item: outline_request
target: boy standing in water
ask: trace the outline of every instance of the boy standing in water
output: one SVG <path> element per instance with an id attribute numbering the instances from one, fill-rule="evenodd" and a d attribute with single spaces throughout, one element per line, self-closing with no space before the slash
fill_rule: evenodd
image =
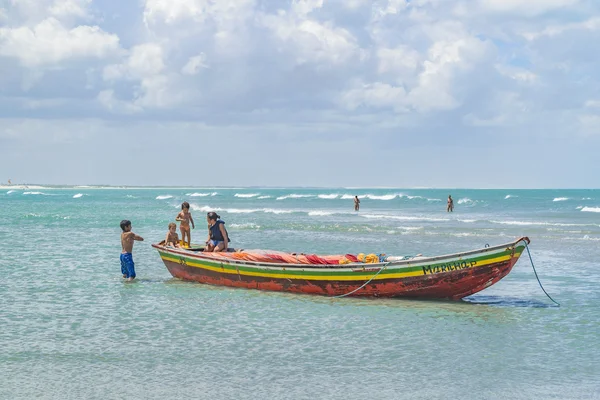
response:
<path id="1" fill-rule="evenodd" d="M 181 206 L 182 210 L 176 217 L 176 221 L 180 221 L 180 228 L 182 244 L 185 248 L 186 244 L 186 236 L 187 238 L 187 247 L 189 248 L 191 245 L 191 239 L 190 222 L 192 229 L 195 229 L 194 222 L 191 214 L 189 211 L 190 206 L 188 202 L 183 202 Z"/>
<path id="2" fill-rule="evenodd" d="M 360 201 L 357 195 L 356 197 L 355 195 L 354 200 L 354 209 L 355 211 L 359 211 L 360 205 Z"/>
<path id="3" fill-rule="evenodd" d="M 453 200 L 451 196 L 451 195 L 448 196 L 447 205 L 447 212 L 453 212 L 454 204 L 453 205 Z"/>
<path id="4" fill-rule="evenodd" d="M 140 241 L 145 240 L 131 231 L 131 222 L 128 220 L 122 220 L 120 224 L 122 231 L 121 236 L 122 252 L 120 256 L 122 274 L 128 281 L 132 281 L 136 277 L 132 255 L 132 251 L 135 240 Z"/>

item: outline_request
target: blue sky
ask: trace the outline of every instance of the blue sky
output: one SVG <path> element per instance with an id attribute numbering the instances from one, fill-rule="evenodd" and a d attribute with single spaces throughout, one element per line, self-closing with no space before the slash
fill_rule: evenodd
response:
<path id="1" fill-rule="evenodd" d="M 600 187 L 600 2 L 592 0 L 337 0 L 271 1 L 249 0 L 0 0 L 0 182 L 75 184 L 228 186 L 350 186 L 532 188 Z"/>

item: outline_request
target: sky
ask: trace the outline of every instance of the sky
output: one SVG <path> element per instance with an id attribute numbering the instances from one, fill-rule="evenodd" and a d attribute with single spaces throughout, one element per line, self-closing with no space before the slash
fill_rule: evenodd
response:
<path id="1" fill-rule="evenodd" d="M 264 0 L 0 0 L 0 182 L 79 185 L 260 186 L 534 188 L 600 188 L 600 2 L 596 0 Z"/>

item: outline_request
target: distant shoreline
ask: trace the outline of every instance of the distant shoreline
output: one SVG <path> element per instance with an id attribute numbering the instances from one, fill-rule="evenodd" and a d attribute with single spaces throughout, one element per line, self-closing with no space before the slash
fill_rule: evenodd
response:
<path id="1" fill-rule="evenodd" d="M 344 190 L 367 190 L 371 189 L 378 190 L 477 190 L 495 190 L 510 191 L 533 190 L 597 190 L 600 188 L 469 188 L 425 187 L 331 187 L 289 186 L 285 187 L 281 186 L 213 186 L 208 187 L 200 186 L 121 186 L 99 185 L 62 185 L 16 184 L 8 185 L 4 184 L 0 186 L 0 190 L 39 190 L 43 189 L 48 190 L 96 190 L 100 189 L 127 190 L 147 190 L 170 189 L 209 190 L 221 189 L 232 190 L 258 190 L 262 189 L 267 190 L 287 189 Z"/>

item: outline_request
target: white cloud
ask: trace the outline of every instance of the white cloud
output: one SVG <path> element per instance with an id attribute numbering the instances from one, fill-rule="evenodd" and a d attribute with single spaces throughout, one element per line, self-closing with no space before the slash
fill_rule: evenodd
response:
<path id="1" fill-rule="evenodd" d="M 359 60 L 364 58 L 364 53 L 360 49 L 354 36 L 346 29 L 334 26 L 331 22 L 321 23 L 315 20 L 300 18 L 294 15 L 281 14 L 265 16 L 262 21 L 265 27 L 271 30 L 282 46 L 282 51 L 291 52 L 299 64 L 312 62 L 330 64 L 338 64 L 346 62 L 352 58 Z"/>
<path id="2" fill-rule="evenodd" d="M 297 14 L 305 16 L 310 13 L 314 10 L 319 9 L 323 7 L 323 0 L 293 0 L 291 10 Z"/>
<path id="3" fill-rule="evenodd" d="M 479 4 L 482 9 L 490 12 L 511 13 L 529 16 L 533 16 L 545 13 L 546 12 L 568 7 L 578 3 L 580 0 L 479 0 Z"/>
<path id="4" fill-rule="evenodd" d="M 188 75 L 194 75 L 198 74 L 201 68 L 208 68 L 206 61 L 206 56 L 204 53 L 200 53 L 199 55 L 191 57 L 189 59 L 182 69 L 181 73 Z"/>
<path id="5" fill-rule="evenodd" d="M 408 0 L 388 0 L 384 7 L 376 4 L 374 8 L 376 13 L 380 16 L 385 16 L 389 14 L 393 15 L 397 14 L 401 12 L 407 8 L 409 4 Z"/>
<path id="6" fill-rule="evenodd" d="M 162 72 L 165 68 L 163 49 L 159 44 L 153 43 L 147 43 L 135 46 L 130 51 L 130 53 L 124 63 L 106 66 L 103 72 L 103 76 L 105 80 L 117 80 L 122 78 L 135 80 L 153 76 Z"/>
<path id="7" fill-rule="evenodd" d="M 143 111 L 142 107 L 130 102 L 123 101 L 116 98 L 113 89 L 109 90 L 103 90 L 98 94 L 97 99 L 100 103 L 103 106 L 110 111 L 119 114 L 130 114 Z"/>
<path id="8" fill-rule="evenodd" d="M 585 107 L 590 108 L 600 108 L 600 100 L 589 100 L 584 103 Z"/>
<path id="9" fill-rule="evenodd" d="M 407 102 L 406 96 L 406 92 L 403 87 L 397 87 L 377 81 L 376 83 L 363 85 L 362 87 L 352 89 L 344 93 L 341 98 L 341 103 L 346 107 L 352 110 L 362 106 L 378 108 L 390 108 L 399 111 L 406 111 L 405 106 Z"/>
<path id="10" fill-rule="evenodd" d="M 55 66 L 63 62 L 79 58 L 96 58 L 101 59 L 117 54 L 119 50 L 119 39 L 117 35 L 104 32 L 99 26 L 78 26 L 72 29 L 66 29 L 58 19 L 51 17 L 30 28 L 25 26 L 17 28 L 0 28 L 0 55 L 17 58 L 23 66 L 31 68 L 48 65 Z"/>
<path id="11" fill-rule="evenodd" d="M 55 0 L 51 6 L 50 4 L 49 10 L 50 14 L 60 19 L 61 18 L 74 16 L 83 18 L 88 16 L 88 8 L 91 3 L 91 0 Z"/>
<path id="12" fill-rule="evenodd" d="M 549 26 L 542 30 L 537 32 L 529 32 L 522 34 L 526 39 L 532 41 L 542 37 L 550 37 L 557 36 L 569 31 L 576 31 L 580 30 L 589 31 L 595 31 L 600 30 L 600 17 L 595 17 L 579 22 L 556 25 Z"/>
<path id="13" fill-rule="evenodd" d="M 391 72 L 401 76 L 404 74 L 412 74 L 419 66 L 421 59 L 419 52 L 405 45 L 401 45 L 393 49 L 387 48 L 379 48 L 377 51 L 377 56 L 379 60 L 378 72 L 381 73 Z"/>
<path id="14" fill-rule="evenodd" d="M 503 75 L 508 77 L 516 81 L 528 84 L 532 84 L 537 82 L 539 80 L 539 76 L 526 69 L 507 65 L 497 64 L 496 67 L 497 71 Z"/>

